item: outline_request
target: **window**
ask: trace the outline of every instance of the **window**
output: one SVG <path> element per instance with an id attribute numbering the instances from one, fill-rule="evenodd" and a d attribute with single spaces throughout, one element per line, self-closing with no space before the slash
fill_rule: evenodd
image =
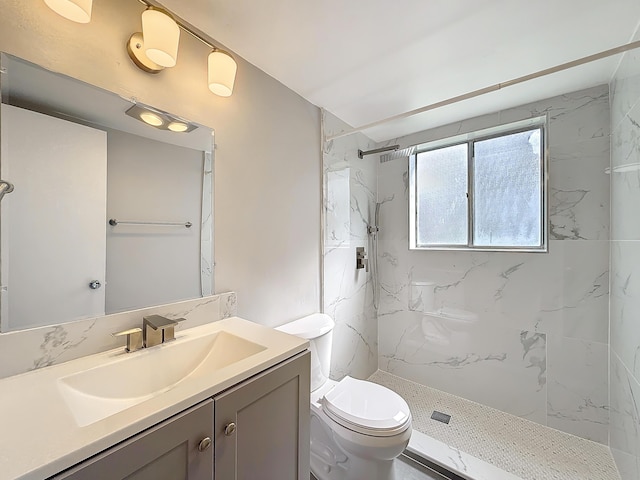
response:
<path id="1" fill-rule="evenodd" d="M 545 117 L 531 120 L 417 146 L 416 151 L 410 158 L 410 249 L 468 249 L 493 250 L 546 251 L 546 194 L 545 189 L 546 167 L 544 141 Z"/>

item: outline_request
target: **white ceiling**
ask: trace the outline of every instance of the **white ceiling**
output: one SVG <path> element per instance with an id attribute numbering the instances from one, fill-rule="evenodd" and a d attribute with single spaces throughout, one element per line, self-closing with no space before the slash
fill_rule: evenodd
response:
<path id="1" fill-rule="evenodd" d="M 357 127 L 477 89 L 495 84 L 630 42 L 640 19 L 640 0 L 372 0 L 161 0 L 166 7 L 272 76 L 314 104 L 331 112 L 352 126 Z M 382 141 L 440 125 L 609 81 L 620 59 L 616 57 L 556 74 L 455 105 L 368 130 L 365 134 L 377 141 Z"/>

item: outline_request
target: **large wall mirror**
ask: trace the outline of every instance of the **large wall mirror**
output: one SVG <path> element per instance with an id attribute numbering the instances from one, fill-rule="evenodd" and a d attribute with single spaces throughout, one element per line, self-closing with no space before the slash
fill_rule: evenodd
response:
<path id="1" fill-rule="evenodd" d="M 0 331 L 4 332 L 70 321 L 210 295 L 213 290 L 212 199 L 213 129 L 132 101 L 4 53 L 0 55 L 0 95 L 0 180 L 0 234 Z"/>

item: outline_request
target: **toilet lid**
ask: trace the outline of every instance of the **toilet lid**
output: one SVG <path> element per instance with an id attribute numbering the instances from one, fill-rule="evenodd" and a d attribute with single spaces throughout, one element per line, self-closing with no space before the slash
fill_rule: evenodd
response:
<path id="1" fill-rule="evenodd" d="M 349 429 L 372 436 L 391 436 L 401 433 L 409 426 L 411 419 L 409 407 L 402 397 L 385 387 L 368 381 L 358 380 L 347 376 L 325 395 L 322 401 L 323 409 L 331 419 Z"/>

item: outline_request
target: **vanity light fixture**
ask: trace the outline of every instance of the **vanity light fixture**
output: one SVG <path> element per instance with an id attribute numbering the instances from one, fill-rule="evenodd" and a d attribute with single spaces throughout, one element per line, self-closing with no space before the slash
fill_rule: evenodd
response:
<path id="1" fill-rule="evenodd" d="M 47 6 L 55 12 L 69 20 L 79 23 L 89 23 L 91 19 L 92 5 L 93 0 L 44 0 Z"/>
<path id="2" fill-rule="evenodd" d="M 126 115 L 160 130 L 167 130 L 178 133 L 188 133 L 198 128 L 198 125 L 176 116 L 148 106 L 141 103 L 136 103 L 126 110 Z"/>
<path id="3" fill-rule="evenodd" d="M 228 52 L 219 49 L 215 49 L 208 55 L 208 85 L 210 90 L 215 94 L 220 96 L 227 97 L 232 94 L 237 70 L 237 65 L 235 61 Z"/>
<path id="4" fill-rule="evenodd" d="M 182 122 L 176 121 L 174 121 L 169 124 L 167 128 L 172 131 L 174 132 L 178 132 L 178 133 L 187 131 L 189 127 L 188 125 Z"/>
<path id="5" fill-rule="evenodd" d="M 180 29 L 175 21 L 167 11 L 159 9 L 155 7 L 148 7 L 142 14 L 142 31 L 144 46 L 144 52 L 149 59 L 159 65 L 165 67 L 172 67 L 176 65 L 180 34 Z"/>
<path id="6" fill-rule="evenodd" d="M 168 11 L 154 6 L 146 0 L 138 0 L 148 8 L 142 13 L 142 32 L 136 32 L 130 38 L 127 45 L 128 53 L 134 64 L 147 73 L 158 73 L 167 67 L 176 66 L 181 29 L 212 49 L 207 60 L 208 75 L 207 76 L 209 89 L 216 95 L 227 97 L 231 95 L 233 91 L 237 69 L 237 64 L 229 53 L 220 49 L 179 21 L 175 20 Z"/>
<path id="7" fill-rule="evenodd" d="M 143 111 L 140 115 L 140 119 L 146 123 L 152 126 L 158 127 L 164 124 L 164 121 L 157 115 L 151 112 L 147 111 Z"/>
<path id="8" fill-rule="evenodd" d="M 142 14 L 142 32 L 136 32 L 132 34 L 127 44 L 127 51 L 134 64 L 147 73 L 158 73 L 166 67 L 176 66 L 180 34 L 180 28 L 168 11 L 148 5 L 146 10 Z"/>

